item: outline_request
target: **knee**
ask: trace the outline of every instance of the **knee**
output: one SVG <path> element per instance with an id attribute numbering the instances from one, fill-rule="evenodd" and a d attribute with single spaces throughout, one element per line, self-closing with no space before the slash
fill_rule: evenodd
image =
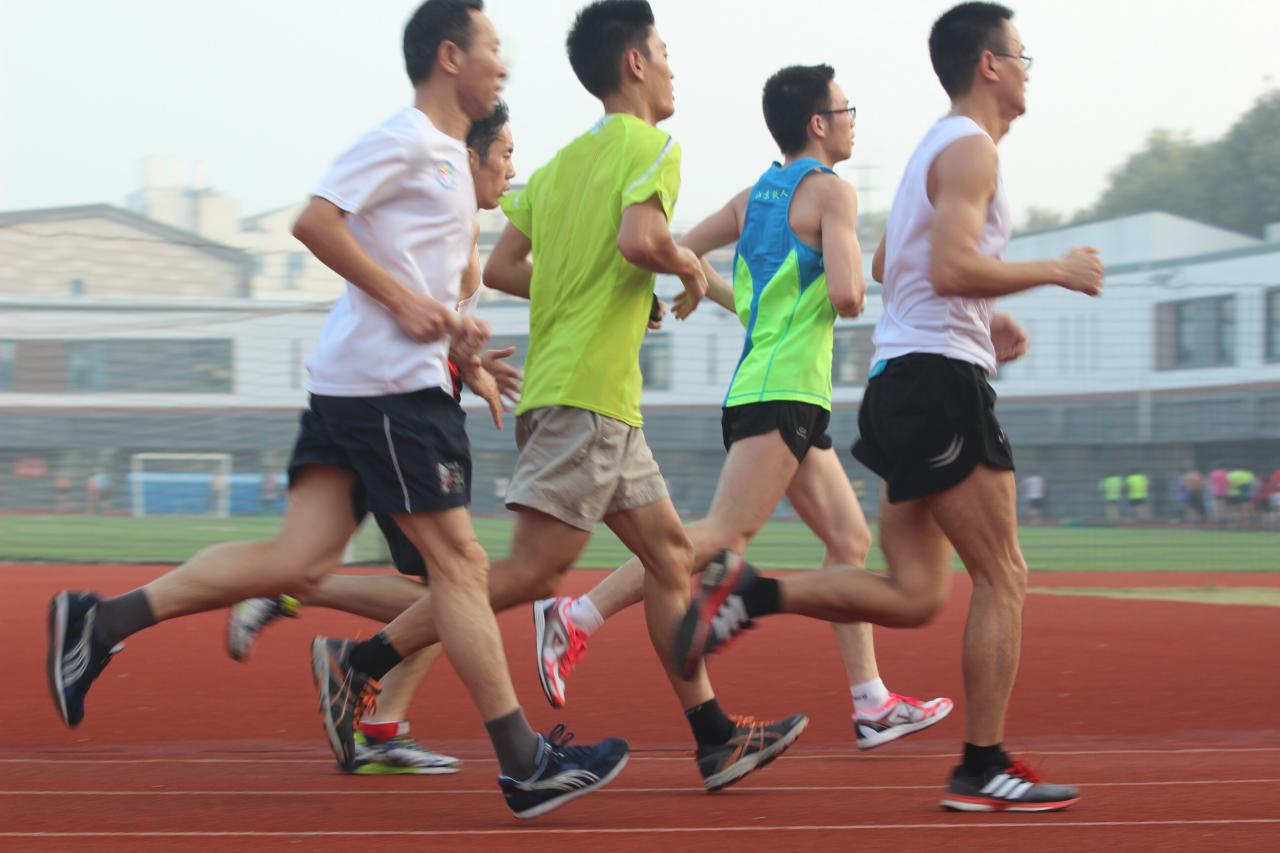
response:
<path id="1" fill-rule="evenodd" d="M 429 563 L 430 579 L 432 583 L 446 585 L 460 593 L 479 595 L 487 598 L 489 564 L 486 552 L 477 540 L 471 540 L 458 544 L 445 559 L 438 559 L 433 564 Z"/>
<path id="2" fill-rule="evenodd" d="M 980 575 L 974 575 L 974 586 L 985 586 L 990 593 L 1020 606 L 1025 598 L 1028 581 L 1028 568 L 1020 551 L 1016 550 L 988 564 Z"/>
<path id="3" fill-rule="evenodd" d="M 683 528 L 677 528 L 664 538 L 657 541 L 642 555 L 638 555 L 648 572 L 668 583 L 687 588 L 690 574 L 703 566 L 695 566 L 696 556 L 695 548 Z"/>

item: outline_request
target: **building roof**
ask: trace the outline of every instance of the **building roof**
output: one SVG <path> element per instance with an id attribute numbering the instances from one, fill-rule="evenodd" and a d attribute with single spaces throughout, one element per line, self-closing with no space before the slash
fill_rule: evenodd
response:
<path id="1" fill-rule="evenodd" d="M 0 212 L 0 228 L 18 226 L 26 224 L 93 219 L 105 219 L 156 237 L 161 241 L 187 246 L 230 262 L 248 266 L 251 262 L 250 254 L 234 247 L 210 240 L 196 233 L 169 225 L 109 204 L 92 204 L 64 207 L 32 209 Z"/>

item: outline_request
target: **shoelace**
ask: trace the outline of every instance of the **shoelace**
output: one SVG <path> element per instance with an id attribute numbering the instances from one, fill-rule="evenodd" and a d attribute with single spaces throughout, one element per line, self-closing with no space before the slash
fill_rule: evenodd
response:
<path id="1" fill-rule="evenodd" d="M 358 728 L 363 718 L 367 715 L 374 715 L 377 710 L 377 697 L 380 692 L 380 683 L 370 677 L 366 682 L 355 702 L 355 706 L 353 710 L 353 726 Z"/>
<path id="2" fill-rule="evenodd" d="M 1004 771 L 1009 775 L 1017 777 L 1034 784 L 1039 784 L 1041 780 L 1039 773 L 1036 768 L 1018 759 L 1014 759 L 1008 770 Z"/>
<path id="3" fill-rule="evenodd" d="M 563 676 L 568 674 L 580 660 L 585 652 L 587 644 L 587 634 L 568 621 L 564 624 L 568 643 L 560 662 L 560 674 Z"/>
<path id="4" fill-rule="evenodd" d="M 568 746 L 574 738 L 574 733 L 568 731 L 564 723 L 557 723 L 545 737 L 546 742 L 553 748 L 562 749 Z"/>

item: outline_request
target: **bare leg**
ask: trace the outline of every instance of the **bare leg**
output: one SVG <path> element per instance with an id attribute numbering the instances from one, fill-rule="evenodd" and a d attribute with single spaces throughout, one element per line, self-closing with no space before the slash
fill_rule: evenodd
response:
<path id="1" fill-rule="evenodd" d="M 825 545 L 822 568 L 865 566 L 871 545 L 871 533 L 848 478 L 834 450 L 814 450 L 809 451 L 787 491 L 787 498 L 806 525 Z M 867 623 L 834 623 L 833 628 L 849 684 L 856 685 L 879 678 L 871 625 Z"/>
<path id="2" fill-rule="evenodd" d="M 489 600 L 492 611 L 498 612 L 552 593 L 561 575 L 581 554 L 590 539 L 590 533 L 571 526 L 551 516 L 531 509 L 522 508 L 518 511 L 510 556 L 494 563 L 488 572 Z M 411 653 L 440 641 L 439 614 L 432 604 L 436 594 L 433 582 L 433 590 L 397 616 L 384 631 L 392 645 L 403 654 Z"/>
<path id="3" fill-rule="evenodd" d="M 311 586 L 330 572 L 355 527 L 349 502 L 354 475 L 341 469 L 319 465 L 306 468 L 291 494 L 283 526 L 274 539 L 255 542 L 225 543 L 204 549 L 187 562 L 148 584 L 144 590 L 156 622 L 230 606 L 245 598 L 300 592 L 305 595 Z"/>
<path id="4" fill-rule="evenodd" d="M 379 695 L 375 713 L 364 716 L 364 721 L 372 723 L 401 721 L 406 719 L 415 694 L 440 652 L 441 646 L 437 643 L 410 655 L 388 673 L 380 682 L 381 691 Z"/>
<path id="5" fill-rule="evenodd" d="M 441 512 L 396 515 L 395 520 L 425 558 L 430 578 L 432 595 L 438 604 L 435 615 L 441 641 L 452 665 L 467 688 L 484 721 L 507 717 L 518 709 L 496 620 L 489 603 L 487 556 L 476 538 L 467 509 L 459 508 Z M 395 647 L 401 655 L 411 654 L 419 649 Z"/>
<path id="6" fill-rule="evenodd" d="M 963 666 L 967 701 L 966 729 L 968 742 L 980 746 L 996 745 L 1003 740 L 1005 717 L 1020 658 L 1022 614 L 1028 572 L 1017 539 L 1013 472 L 992 469 L 980 464 L 961 485 L 925 500 L 947 537 L 955 546 L 972 579 L 973 591 L 964 640 Z"/>
<path id="7" fill-rule="evenodd" d="M 686 532 L 694 548 L 693 570 L 699 571 L 723 548 L 741 552 L 775 510 L 786 488 L 801 467 L 776 431 L 736 441 L 729 451 L 710 511 L 705 519 L 688 525 Z M 637 556 L 615 571 L 587 594 L 602 616 L 606 618 L 642 600 L 646 574 L 641 561 Z"/>
<path id="8" fill-rule="evenodd" d="M 388 623 L 429 594 L 426 586 L 403 575 L 349 575 L 335 572 L 327 575 L 308 593 L 297 598 L 306 606 L 334 609 L 382 622 Z"/>

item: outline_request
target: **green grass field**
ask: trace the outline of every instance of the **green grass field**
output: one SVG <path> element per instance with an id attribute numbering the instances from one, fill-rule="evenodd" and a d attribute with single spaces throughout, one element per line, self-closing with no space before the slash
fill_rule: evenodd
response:
<path id="1" fill-rule="evenodd" d="M 237 517 L 222 519 L 182 517 L 108 517 L 0 515 L 0 561 L 136 562 L 177 563 L 204 547 L 218 542 L 268 537 L 279 527 L 279 517 Z M 1111 571 L 1280 571 L 1280 532 L 1245 532 L 1202 530 L 1156 530 L 1054 527 L 1024 527 L 1019 535 L 1032 570 Z M 777 520 L 764 527 L 748 553 L 762 568 L 777 569 L 817 568 L 823 555 L 820 544 L 800 523 Z M 628 557 L 621 544 L 602 526 L 578 564 L 587 567 L 612 567 Z M 475 521 L 482 543 L 492 556 L 502 556 L 508 551 L 512 523 L 510 518 L 480 518 Z M 376 526 L 367 523 L 356 538 L 355 559 L 364 562 L 386 562 L 386 550 Z M 872 549 L 870 568 L 884 567 L 879 549 Z"/>

